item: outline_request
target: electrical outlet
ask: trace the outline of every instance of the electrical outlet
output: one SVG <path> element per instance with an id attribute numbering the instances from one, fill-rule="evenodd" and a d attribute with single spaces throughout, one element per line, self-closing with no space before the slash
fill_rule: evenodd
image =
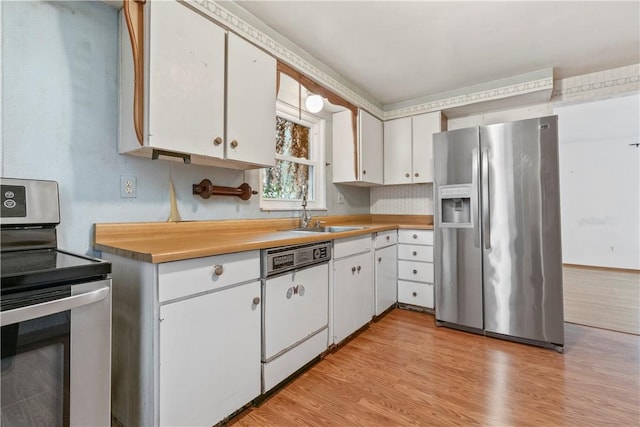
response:
<path id="1" fill-rule="evenodd" d="M 121 176 L 120 185 L 120 192 L 121 198 L 137 198 L 137 176 Z"/>
<path id="2" fill-rule="evenodd" d="M 338 199 L 338 204 L 344 204 L 344 195 L 340 192 L 337 193 Z"/>

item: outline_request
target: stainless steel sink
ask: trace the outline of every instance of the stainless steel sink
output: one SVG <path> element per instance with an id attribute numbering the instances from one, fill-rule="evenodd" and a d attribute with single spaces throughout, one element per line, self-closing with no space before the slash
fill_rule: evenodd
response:
<path id="1" fill-rule="evenodd" d="M 298 228 L 287 230 L 285 231 L 299 232 L 332 233 L 349 231 L 365 229 L 369 227 L 355 226 L 321 226 L 317 227 Z"/>

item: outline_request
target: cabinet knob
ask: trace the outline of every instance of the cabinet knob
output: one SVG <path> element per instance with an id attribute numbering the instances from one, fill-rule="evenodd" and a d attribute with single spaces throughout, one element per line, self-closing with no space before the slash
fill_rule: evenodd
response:
<path id="1" fill-rule="evenodd" d="M 252 301 L 253 305 L 258 305 L 260 302 L 260 298 L 258 297 L 254 297 Z"/>
<path id="2" fill-rule="evenodd" d="M 417 234 L 413 234 L 412 238 L 413 236 L 413 239 L 417 239 L 418 238 Z"/>
<path id="3" fill-rule="evenodd" d="M 417 256 L 417 251 L 414 251 L 412 252 L 413 256 Z"/>
<path id="4" fill-rule="evenodd" d="M 361 270 L 361 266 L 358 266 L 357 268 L 358 274 Z"/>
<path id="5" fill-rule="evenodd" d="M 213 140 L 213 144 L 216 146 L 220 145 L 222 143 L 222 139 L 221 137 L 217 137 Z"/>
<path id="6" fill-rule="evenodd" d="M 223 274 L 224 270 L 222 265 L 216 265 L 214 268 L 214 274 L 217 276 L 221 276 Z"/>
<path id="7" fill-rule="evenodd" d="M 390 236 L 386 236 L 386 240 L 389 241 L 390 240 Z"/>
<path id="8" fill-rule="evenodd" d="M 409 175 L 411 174 L 407 173 L 404 175 L 408 178 L 411 176 Z"/>
<path id="9" fill-rule="evenodd" d="M 415 292 L 412 292 L 412 296 L 415 297 L 417 297 L 417 292 L 413 291 Z"/>
<path id="10" fill-rule="evenodd" d="M 379 264 L 381 262 L 382 260 L 382 259 L 380 256 L 378 259 Z"/>
<path id="11" fill-rule="evenodd" d="M 363 172 L 363 175 L 366 175 L 366 170 L 363 170 L 362 174 Z"/>
<path id="12" fill-rule="evenodd" d="M 236 148 L 238 146 L 238 142 L 235 140 L 233 140 L 230 144 L 232 148 Z"/>
<path id="13" fill-rule="evenodd" d="M 355 274 L 356 268 L 354 265 L 351 270 L 353 274 L 354 272 Z"/>
<path id="14" fill-rule="evenodd" d="M 419 177 L 419 173 L 415 173 L 415 177 Z"/>
<path id="15" fill-rule="evenodd" d="M 418 272 L 415 268 L 413 271 L 413 274 L 417 274 Z"/>

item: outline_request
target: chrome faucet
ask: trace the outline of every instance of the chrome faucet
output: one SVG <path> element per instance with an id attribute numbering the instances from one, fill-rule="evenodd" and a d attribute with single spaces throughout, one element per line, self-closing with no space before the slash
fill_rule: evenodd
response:
<path id="1" fill-rule="evenodd" d="M 311 216 L 309 211 L 307 209 L 307 198 L 306 194 L 307 193 L 303 194 L 302 205 L 303 210 L 301 220 L 301 226 L 302 228 L 306 228 L 311 220 Z"/>

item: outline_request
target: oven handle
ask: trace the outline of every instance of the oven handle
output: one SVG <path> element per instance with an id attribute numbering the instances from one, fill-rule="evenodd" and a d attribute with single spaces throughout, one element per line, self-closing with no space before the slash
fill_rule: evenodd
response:
<path id="1" fill-rule="evenodd" d="M 0 315 L 0 326 L 5 326 L 46 316 L 69 310 L 94 303 L 103 300 L 109 293 L 109 287 L 103 287 L 96 290 L 71 296 L 66 298 L 55 300 L 2 312 Z"/>

